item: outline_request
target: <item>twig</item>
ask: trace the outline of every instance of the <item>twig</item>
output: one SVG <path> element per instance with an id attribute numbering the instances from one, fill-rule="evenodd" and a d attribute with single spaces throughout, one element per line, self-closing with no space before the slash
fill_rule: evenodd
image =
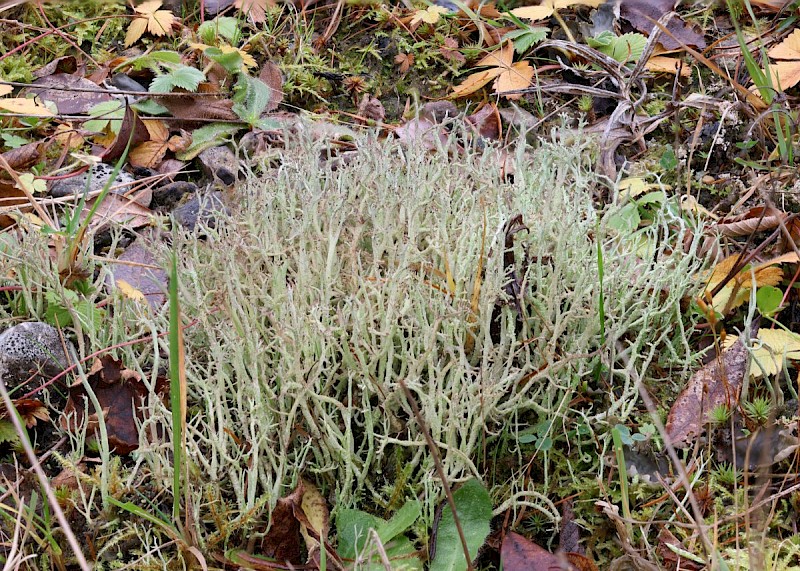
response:
<path id="1" fill-rule="evenodd" d="M 415 418 L 421 430 L 431 452 L 438 475 L 440 479 L 450 508 L 453 514 L 455 525 L 461 542 L 465 557 L 468 571 L 474 571 L 472 564 L 472 560 L 460 520 L 459 519 L 454 499 L 449 485 L 447 481 L 440 455 L 437 447 L 420 412 L 417 402 L 413 395 L 403 380 L 399 379 L 398 381 L 404 392 L 407 400 L 412 409 Z"/>

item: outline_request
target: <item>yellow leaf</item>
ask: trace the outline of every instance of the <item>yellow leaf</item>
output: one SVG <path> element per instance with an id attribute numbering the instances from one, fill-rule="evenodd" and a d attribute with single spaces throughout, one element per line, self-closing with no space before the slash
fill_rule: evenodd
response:
<path id="1" fill-rule="evenodd" d="M 242 60 L 243 65 L 249 68 L 255 67 L 257 64 L 256 60 L 251 55 L 240 48 L 238 48 L 231 46 L 223 45 L 218 48 L 224 53 L 238 52 Z"/>
<path id="2" fill-rule="evenodd" d="M 162 3 L 161 0 L 149 0 L 134 8 L 135 12 L 140 15 L 132 21 L 125 38 L 125 47 L 129 46 L 138 40 L 143 34 L 145 30 L 152 34 L 157 36 L 170 35 L 172 31 L 172 26 L 175 21 L 175 17 L 169 10 L 158 10 Z"/>
<path id="3" fill-rule="evenodd" d="M 769 57 L 780 60 L 796 60 L 800 59 L 800 29 L 795 29 L 785 40 L 768 51 Z"/>
<path id="4" fill-rule="evenodd" d="M 4 84 L 0 84 L 0 96 L 4 96 L 12 92 L 14 88 L 10 85 Z"/>
<path id="5" fill-rule="evenodd" d="M 147 21 L 143 18 L 135 18 L 131 23 L 126 34 L 124 42 L 125 47 L 129 47 L 138 40 L 145 33 L 147 26 Z"/>
<path id="6" fill-rule="evenodd" d="M 772 79 L 772 85 L 781 91 L 791 88 L 800 82 L 800 59 L 793 61 L 779 61 L 770 63 L 768 68 Z"/>
<path id="7" fill-rule="evenodd" d="M 139 290 L 135 288 L 126 281 L 118 278 L 115 282 L 117 289 L 126 297 L 133 300 L 138 301 L 146 301 L 144 294 Z"/>
<path id="8" fill-rule="evenodd" d="M 784 360 L 800 361 L 800 336 L 782 329 L 759 329 L 756 339 L 752 339 L 752 358 L 749 373 L 752 378 L 759 378 L 776 374 L 782 369 Z M 727 335 L 723 346 L 727 347 L 731 345 L 737 340 L 737 336 Z"/>
<path id="9" fill-rule="evenodd" d="M 476 64 L 477 67 L 484 66 L 494 66 L 507 68 L 511 66 L 513 61 L 513 56 L 514 50 L 512 42 L 507 42 L 498 50 L 496 50 L 488 54 Z"/>
<path id="10" fill-rule="evenodd" d="M 539 6 L 528 6 L 511 10 L 511 13 L 519 18 L 534 20 L 540 20 L 550 17 L 554 11 L 575 5 L 580 5 L 594 7 L 598 7 L 606 1 L 604 0 L 544 0 Z"/>
<path id="11" fill-rule="evenodd" d="M 505 71 L 503 68 L 496 67 L 491 69 L 474 73 L 469 76 L 460 84 L 454 87 L 453 94 L 454 97 L 460 97 L 468 95 L 480 89 L 493 79 Z"/>
<path id="12" fill-rule="evenodd" d="M 436 24 L 439 20 L 441 15 L 448 13 L 448 9 L 438 5 L 432 5 L 424 10 L 417 10 L 413 16 L 410 23 L 412 27 L 422 22 L 430 24 Z"/>
<path id="13" fill-rule="evenodd" d="M 776 286 L 783 280 L 783 269 L 777 264 L 782 263 L 776 259 L 765 262 L 754 267 L 746 267 L 730 280 L 713 298 L 712 305 L 717 312 L 724 313 L 742 305 L 749 300 L 751 287 Z M 712 291 L 731 271 L 739 259 L 739 255 L 733 255 L 718 263 L 714 269 L 706 285 L 706 295 Z"/>
<path id="14" fill-rule="evenodd" d="M 647 183 L 643 177 L 629 177 L 619 181 L 618 188 L 621 198 L 634 198 L 650 190 L 663 188 L 660 184 L 651 183 Z"/>
<path id="15" fill-rule="evenodd" d="M 54 115 L 48 108 L 41 104 L 37 103 L 34 99 L 22 98 L 10 98 L 6 99 L 0 99 L 0 109 L 13 113 L 42 117 L 48 117 Z"/>
<path id="16" fill-rule="evenodd" d="M 158 165 L 164 157 L 168 148 L 167 140 L 151 140 L 140 144 L 133 149 L 129 155 L 129 162 L 134 166 L 148 168 L 152 168 Z"/>
<path id="17" fill-rule="evenodd" d="M 495 92 L 509 99 L 519 99 L 523 95 L 520 93 L 506 93 L 506 92 L 518 90 L 527 88 L 530 84 L 534 74 L 534 70 L 527 61 L 524 61 L 513 64 L 510 69 L 505 71 L 497 77 L 494 84 Z"/>
<path id="18" fill-rule="evenodd" d="M 68 124 L 59 124 L 55 130 L 55 140 L 63 146 L 73 149 L 81 148 L 84 144 L 85 140 L 78 130 Z"/>
<path id="19" fill-rule="evenodd" d="M 653 56 L 646 62 L 645 67 L 650 71 L 656 73 L 666 73 L 677 74 L 679 67 L 681 77 L 690 77 L 692 72 L 691 67 L 687 65 L 680 66 L 681 59 L 664 56 Z"/>
<path id="20" fill-rule="evenodd" d="M 540 20 L 550 17 L 554 11 L 552 3 L 546 3 L 536 6 L 528 6 L 511 10 L 511 14 L 521 19 Z"/>

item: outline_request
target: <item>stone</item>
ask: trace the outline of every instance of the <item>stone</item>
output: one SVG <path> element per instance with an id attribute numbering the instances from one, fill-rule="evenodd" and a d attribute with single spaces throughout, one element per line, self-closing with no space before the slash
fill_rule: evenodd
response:
<path id="1" fill-rule="evenodd" d="M 114 167 L 105 163 L 100 163 L 91 168 L 89 172 L 67 178 L 57 180 L 51 185 L 50 192 L 51 196 L 58 198 L 69 196 L 82 196 L 87 187 L 87 180 L 89 180 L 88 188 L 90 192 L 99 191 L 103 189 L 110 178 Z M 127 172 L 121 170 L 111 185 L 127 185 L 111 191 L 120 194 L 126 192 L 131 184 L 135 182 L 135 178 Z"/>
<path id="2" fill-rule="evenodd" d="M 71 360 L 65 349 L 59 330 L 45 323 L 37 322 L 26 322 L 12 327 L 0 334 L 0 374 L 9 392 L 26 392 L 61 372 L 70 365 Z M 67 340 L 68 348 L 72 346 Z M 22 394 L 14 394 L 16 398 Z"/>
<path id="3" fill-rule="evenodd" d="M 217 215 L 221 213 L 228 214 L 229 210 L 223 201 L 220 192 L 210 192 L 208 193 L 198 193 L 194 194 L 187 200 L 174 209 L 172 213 L 175 221 L 184 228 L 190 231 L 194 231 L 198 223 L 211 227 L 216 226 Z"/>

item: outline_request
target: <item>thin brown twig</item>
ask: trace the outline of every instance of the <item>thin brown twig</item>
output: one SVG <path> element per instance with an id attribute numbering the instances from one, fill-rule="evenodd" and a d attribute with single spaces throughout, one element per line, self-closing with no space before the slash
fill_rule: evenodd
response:
<path id="1" fill-rule="evenodd" d="M 419 407 L 413 395 L 403 379 L 399 379 L 398 381 L 403 390 L 407 400 L 412 409 L 415 418 L 421 430 L 432 455 L 437 472 L 441 482 L 450 508 L 452 512 L 455 524 L 465 557 L 468 571 L 474 571 L 472 560 L 462 526 L 458 516 L 457 509 L 453 495 L 445 474 L 438 448 L 431 435 L 426 423 L 422 417 Z"/>

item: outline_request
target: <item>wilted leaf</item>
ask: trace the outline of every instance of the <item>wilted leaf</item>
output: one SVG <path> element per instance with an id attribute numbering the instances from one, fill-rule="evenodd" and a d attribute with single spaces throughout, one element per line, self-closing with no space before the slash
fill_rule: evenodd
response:
<path id="1" fill-rule="evenodd" d="M 0 84 L 0 96 L 4 96 L 12 92 L 14 88 L 10 85 L 6 84 Z"/>
<path id="2" fill-rule="evenodd" d="M 138 15 L 131 23 L 127 32 L 124 43 L 126 48 L 136 42 L 146 31 L 156 36 L 171 35 L 172 30 L 172 26 L 175 21 L 175 17 L 169 10 L 158 10 L 162 4 L 162 0 L 149 0 L 134 8 L 134 10 Z"/>
<path id="3" fill-rule="evenodd" d="M 771 75 L 773 85 L 777 88 L 783 91 L 796 85 L 800 80 L 800 29 L 795 29 L 785 40 L 776 46 L 769 50 L 768 55 L 772 58 L 780 61 L 769 63 L 768 70 Z"/>
<path id="4" fill-rule="evenodd" d="M 750 289 L 766 286 L 776 286 L 783 280 L 783 269 L 778 265 L 788 260 L 777 258 L 765 262 L 754 267 L 748 265 L 737 273 L 712 299 L 712 306 L 718 313 L 726 313 L 740 306 L 750 299 Z M 730 274 L 739 260 L 739 255 L 733 255 L 717 263 L 707 283 L 704 295 L 704 299 Z"/>
<path id="5" fill-rule="evenodd" d="M 702 433 L 709 411 L 720 405 L 731 406 L 738 402 L 738 397 L 743 381 L 748 359 L 748 352 L 741 340 L 737 340 L 716 358 L 696 372 L 691 378 L 672 406 L 667 419 L 666 432 L 672 444 L 677 447 L 687 446 Z"/>
<path id="6" fill-rule="evenodd" d="M 655 23 L 665 14 L 672 11 L 675 5 L 675 0 L 621 0 L 619 8 L 621 17 L 627 20 L 637 30 L 648 35 L 656 27 Z M 706 44 L 703 35 L 695 30 L 677 15 L 673 15 L 665 27 L 671 34 L 662 33 L 659 38 L 659 42 L 668 50 L 675 50 L 680 48 L 684 45 L 694 47 L 704 48 Z"/>
<path id="7" fill-rule="evenodd" d="M 127 454 L 136 449 L 139 443 L 139 436 L 135 418 L 142 418 L 142 402 L 147 398 L 148 392 L 139 375 L 132 370 L 124 368 L 121 361 L 106 356 L 100 359 L 96 359 L 87 375 L 87 381 L 95 394 L 102 410 L 98 412 L 90 401 L 80 378 L 69 389 L 69 395 L 61 421 L 62 428 L 72 431 L 78 430 L 84 421 L 84 415 L 88 406 L 87 433 L 96 435 L 99 428 L 99 415 L 103 414 L 110 448 L 118 454 Z"/>
<path id="8" fill-rule="evenodd" d="M 276 0 L 234 0 L 234 6 L 239 9 L 240 9 L 242 13 L 248 16 L 251 21 L 257 24 L 266 21 L 266 9 L 277 5 Z"/>
<path id="9" fill-rule="evenodd" d="M 503 539 L 501 550 L 501 556 L 504 571 L 534 571 L 559 570 L 563 569 L 574 570 L 580 569 L 576 566 L 571 564 L 569 554 L 557 555 L 550 552 L 519 534 L 510 531 Z M 583 558 L 588 566 L 584 567 L 587 571 L 595 567 L 588 559 Z"/>
<path id="10" fill-rule="evenodd" d="M 679 68 L 681 77 L 690 77 L 692 73 L 691 67 L 687 65 L 681 65 L 681 60 L 675 58 L 664 56 L 655 56 L 648 58 L 645 68 L 654 73 L 666 73 L 677 74 Z"/>

